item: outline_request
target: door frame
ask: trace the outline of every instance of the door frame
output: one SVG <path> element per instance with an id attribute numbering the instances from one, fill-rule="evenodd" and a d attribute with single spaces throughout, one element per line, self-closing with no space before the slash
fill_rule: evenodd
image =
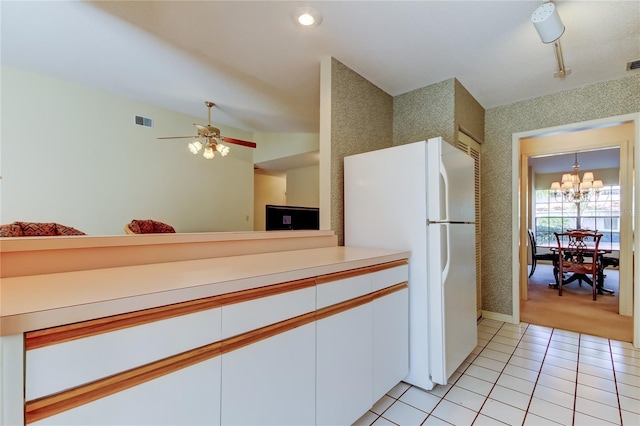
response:
<path id="1" fill-rule="evenodd" d="M 521 283 L 526 283 L 527 275 L 526 269 L 519 266 L 527 263 L 526 232 L 527 205 L 526 192 L 528 184 L 527 167 L 528 156 L 523 155 L 520 140 L 560 132 L 568 132 L 604 126 L 610 126 L 630 122 L 634 123 L 634 140 L 628 142 L 629 156 L 628 166 L 621 163 L 621 175 L 624 167 L 630 183 L 626 207 L 622 207 L 623 211 L 631 212 L 633 207 L 638 205 L 637 191 L 631 188 L 640 188 L 640 174 L 634 173 L 633 163 L 640 164 L 640 151 L 633 148 L 640 140 L 640 113 L 635 113 L 533 130 L 512 134 L 512 284 L 512 317 L 515 323 L 520 323 L 520 295 Z M 633 344 L 636 348 L 640 346 L 640 256 L 633 256 L 632 310 L 634 314 L 633 327 Z M 633 219 L 629 221 L 629 226 L 635 229 L 640 229 L 640 217 L 632 212 Z M 635 238 L 630 244 L 634 252 L 640 253 L 640 238 Z M 590 146 L 580 146 L 580 150 L 589 150 Z M 620 146 L 620 142 L 610 143 L 609 146 Z M 620 230 L 626 232 L 632 236 L 632 229 Z M 555 152 L 562 151 L 556 148 Z M 621 156 L 623 147 L 621 145 Z"/>

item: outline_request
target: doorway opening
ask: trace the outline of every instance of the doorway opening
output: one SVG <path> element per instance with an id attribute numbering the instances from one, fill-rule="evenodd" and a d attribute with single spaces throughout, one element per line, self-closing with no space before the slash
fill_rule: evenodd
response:
<path id="1" fill-rule="evenodd" d="M 527 243 L 528 237 L 527 230 L 530 226 L 531 191 L 530 182 L 531 178 L 529 164 L 531 158 L 620 147 L 620 206 L 621 210 L 620 227 L 620 292 L 619 315 L 632 316 L 634 311 L 638 313 L 639 297 L 633 298 L 634 293 L 638 296 L 638 279 L 634 276 L 633 259 L 634 247 L 639 244 L 633 240 L 633 230 L 638 220 L 633 214 L 634 196 L 634 145 L 639 136 L 640 113 L 610 118 L 572 124 L 520 133 L 513 135 L 514 150 L 513 157 L 513 208 L 514 212 L 513 269 L 513 316 L 515 321 L 520 321 L 520 300 L 527 298 L 528 271 L 527 264 L 528 248 Z M 634 345 L 638 346 L 639 322 L 637 314 L 633 319 L 633 329 Z"/>

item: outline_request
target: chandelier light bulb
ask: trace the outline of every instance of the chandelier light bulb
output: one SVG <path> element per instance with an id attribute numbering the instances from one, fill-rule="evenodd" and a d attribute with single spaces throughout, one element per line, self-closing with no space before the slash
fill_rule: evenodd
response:
<path id="1" fill-rule="evenodd" d="M 198 153 L 202 148 L 202 143 L 199 141 L 196 141 L 189 143 L 188 146 L 189 149 L 192 154 L 198 154 Z"/>
<path id="2" fill-rule="evenodd" d="M 222 156 L 226 156 L 229 152 L 229 147 L 219 143 L 218 145 L 217 143 L 216 149 Z"/>
<path id="3" fill-rule="evenodd" d="M 210 147 L 212 146 L 207 146 L 204 151 L 203 156 L 206 159 L 213 159 L 214 157 L 214 150 Z"/>
<path id="4" fill-rule="evenodd" d="M 594 176 L 593 172 L 585 172 L 583 176 L 583 181 L 581 182 L 579 176 L 579 170 L 580 166 L 577 160 L 577 153 L 575 153 L 574 173 L 566 173 L 562 175 L 562 183 L 558 182 L 551 182 L 550 192 L 555 196 L 557 201 L 562 199 L 566 202 L 571 202 L 578 203 L 590 201 L 593 195 L 597 200 L 601 189 L 604 186 L 602 180 L 594 180 Z"/>

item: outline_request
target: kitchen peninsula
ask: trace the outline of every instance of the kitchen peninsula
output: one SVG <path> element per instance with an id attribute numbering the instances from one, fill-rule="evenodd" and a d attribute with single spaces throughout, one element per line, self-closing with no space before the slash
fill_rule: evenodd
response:
<path id="1" fill-rule="evenodd" d="M 408 252 L 337 246 L 331 231 L 287 231 L 250 235 L 197 236 L 193 242 L 158 235 L 141 243 L 152 256 L 135 264 L 60 271 L 39 269 L 30 276 L 27 270 L 2 279 L 0 328 L 2 425 L 23 424 L 341 424 L 353 422 L 408 373 Z M 30 257 L 32 262 L 51 256 L 50 250 L 63 250 L 56 256 L 82 258 L 83 252 L 99 248 L 99 241 L 77 240 L 42 241 L 40 246 L 51 245 L 45 250 L 35 250 L 37 244 L 7 239 L 1 241 L 3 269 L 7 254 Z M 167 259 L 167 251 L 150 249 L 152 245 L 175 244 L 173 252 L 197 253 L 191 245 L 213 244 L 231 254 L 192 259 Z M 103 250 L 133 244 L 136 240 L 116 236 Z M 165 261 L 152 263 L 159 255 Z"/>

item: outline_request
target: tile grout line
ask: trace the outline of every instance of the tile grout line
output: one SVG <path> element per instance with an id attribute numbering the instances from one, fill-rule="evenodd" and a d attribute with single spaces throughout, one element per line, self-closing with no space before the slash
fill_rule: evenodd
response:
<path id="1" fill-rule="evenodd" d="M 429 413 L 420 408 L 408 403 L 402 401 L 399 399 L 409 391 L 414 386 L 406 382 L 407 388 L 403 391 L 397 397 L 386 394 L 392 401 L 386 409 L 379 414 L 369 410 L 373 413 L 375 418 L 369 424 L 371 425 L 382 418 L 392 424 L 396 425 L 398 424 L 383 416 L 394 404 L 401 402 L 407 406 L 413 408 L 426 414 L 426 419 L 421 423 L 424 424 L 431 417 L 440 421 L 448 423 L 444 420 L 434 415 L 433 413 L 473 364 L 481 355 L 484 350 L 492 343 L 501 343 L 494 340 L 498 336 L 501 331 L 508 331 L 516 334 L 515 330 L 511 331 L 508 326 L 512 324 L 502 323 L 498 328 L 494 328 L 487 325 L 485 332 L 491 336 L 483 346 L 478 346 L 479 352 L 474 354 L 467 365 L 463 369 L 455 371 L 460 375 L 455 380 L 448 384 L 449 388 L 440 396 L 437 395 L 423 389 L 419 389 L 439 399 Z M 542 338 L 532 333 L 536 330 L 531 328 L 531 324 L 527 324 L 519 323 L 520 327 L 524 326 L 524 331 L 518 330 L 519 337 L 508 358 L 498 375 L 495 381 L 486 383 L 491 383 L 491 387 L 480 406 L 475 412 L 472 423 L 477 422 L 482 410 L 486 405 L 492 392 L 496 388 L 498 380 L 503 376 L 508 376 L 513 377 L 505 372 L 506 368 L 515 355 L 515 351 L 520 348 L 528 353 L 532 350 L 518 347 L 524 342 L 524 336 L 529 336 L 535 338 Z M 535 391 L 537 389 L 542 370 L 548 358 L 551 344 L 556 336 L 561 338 L 557 343 L 571 344 L 560 331 L 565 331 L 559 329 L 544 327 L 552 331 L 546 339 L 546 346 L 537 374 L 527 406 L 524 410 L 525 413 L 522 424 L 524 425 L 532 403 Z M 581 357 L 584 356 L 583 345 L 591 340 L 584 338 L 583 333 L 575 333 L 578 335 L 577 340 L 577 357 L 576 366 L 574 370 L 576 377 L 574 381 L 574 392 L 572 416 L 572 423 L 575 426 L 577 410 L 577 393 L 579 382 L 580 367 Z M 622 408 L 620 400 L 619 386 L 612 347 L 611 339 L 607 339 L 607 345 L 609 352 L 608 358 L 611 364 L 618 408 L 619 424 L 623 426 L 623 417 Z M 452 401 L 446 400 L 462 408 L 471 409 Z M 507 402 L 503 402 L 508 406 L 518 409 L 520 408 Z M 502 421 L 490 416 L 486 417 L 502 423 Z M 553 422 L 557 422 L 542 415 L 541 417 Z M 481 395 L 474 391 L 462 388 L 476 394 Z M 589 349 L 589 346 L 585 346 L 585 350 Z M 561 346 L 557 350 L 564 350 Z M 505 338 L 511 339 L 511 337 L 505 336 Z M 588 414 L 580 413 L 588 416 Z M 594 350 L 599 350 L 595 347 Z M 520 367 L 528 369 L 527 367 Z M 512 376 L 517 378 L 519 376 Z M 477 379 L 481 380 L 487 381 L 483 379 Z M 506 345 L 506 343 L 501 344 Z M 529 360 L 534 361 L 534 359 Z"/>
<path id="2" fill-rule="evenodd" d="M 490 397 L 491 392 L 496 388 L 497 382 L 502 375 L 503 374 L 507 374 L 504 371 L 509 363 L 509 361 L 513 358 L 515 350 L 517 349 L 519 344 L 520 344 L 528 329 L 530 324 L 527 324 L 525 329 L 520 336 L 517 343 L 514 347 L 514 349 L 509 356 L 509 359 L 506 361 L 504 366 L 499 373 L 498 377 L 492 384 L 492 386 L 480 407 L 476 412 L 473 422 L 475 422 L 480 414 L 487 401 Z M 498 334 L 502 330 L 503 330 L 506 323 L 503 323 L 499 329 L 494 333 L 492 337 L 489 341 L 488 344 L 483 347 L 483 351 L 489 345 Z M 486 416 L 497 421 L 502 422 L 501 420 L 493 418 L 494 417 Z M 448 394 L 451 389 L 443 395 L 442 400 Z M 482 352 L 482 350 L 474 359 L 474 360 L 478 358 Z M 505 404 L 517 409 L 517 407 L 505 403 Z M 525 419 L 529 410 L 525 410 Z M 466 371 L 472 363 L 464 370 Z"/>
<path id="3" fill-rule="evenodd" d="M 623 425 L 622 408 L 620 400 L 620 395 L 618 385 L 615 363 L 613 359 L 613 355 L 611 345 L 611 339 L 607 339 L 607 342 L 609 350 L 609 356 L 611 361 L 613 376 L 614 384 L 616 392 L 616 396 L 618 404 L 618 409 L 620 420 L 620 425 Z"/>
<path id="4" fill-rule="evenodd" d="M 579 378 L 580 364 L 581 344 L 582 340 L 582 333 L 579 333 L 578 338 L 578 348 L 576 368 L 576 375 L 574 387 L 574 396 L 573 407 L 572 420 L 572 424 L 575 424 L 575 420 L 577 400 L 578 382 Z"/>
<path id="5" fill-rule="evenodd" d="M 529 400 L 529 402 L 525 411 L 525 421 L 530 409 L 538 383 L 543 367 L 544 367 L 550 345 L 556 329 L 551 327 L 551 332 L 548 338 L 544 355 L 541 361 L 540 368 L 537 375 Z M 539 416 L 555 423 L 557 421 L 541 416 Z M 524 425 L 524 420 L 523 423 Z"/>

